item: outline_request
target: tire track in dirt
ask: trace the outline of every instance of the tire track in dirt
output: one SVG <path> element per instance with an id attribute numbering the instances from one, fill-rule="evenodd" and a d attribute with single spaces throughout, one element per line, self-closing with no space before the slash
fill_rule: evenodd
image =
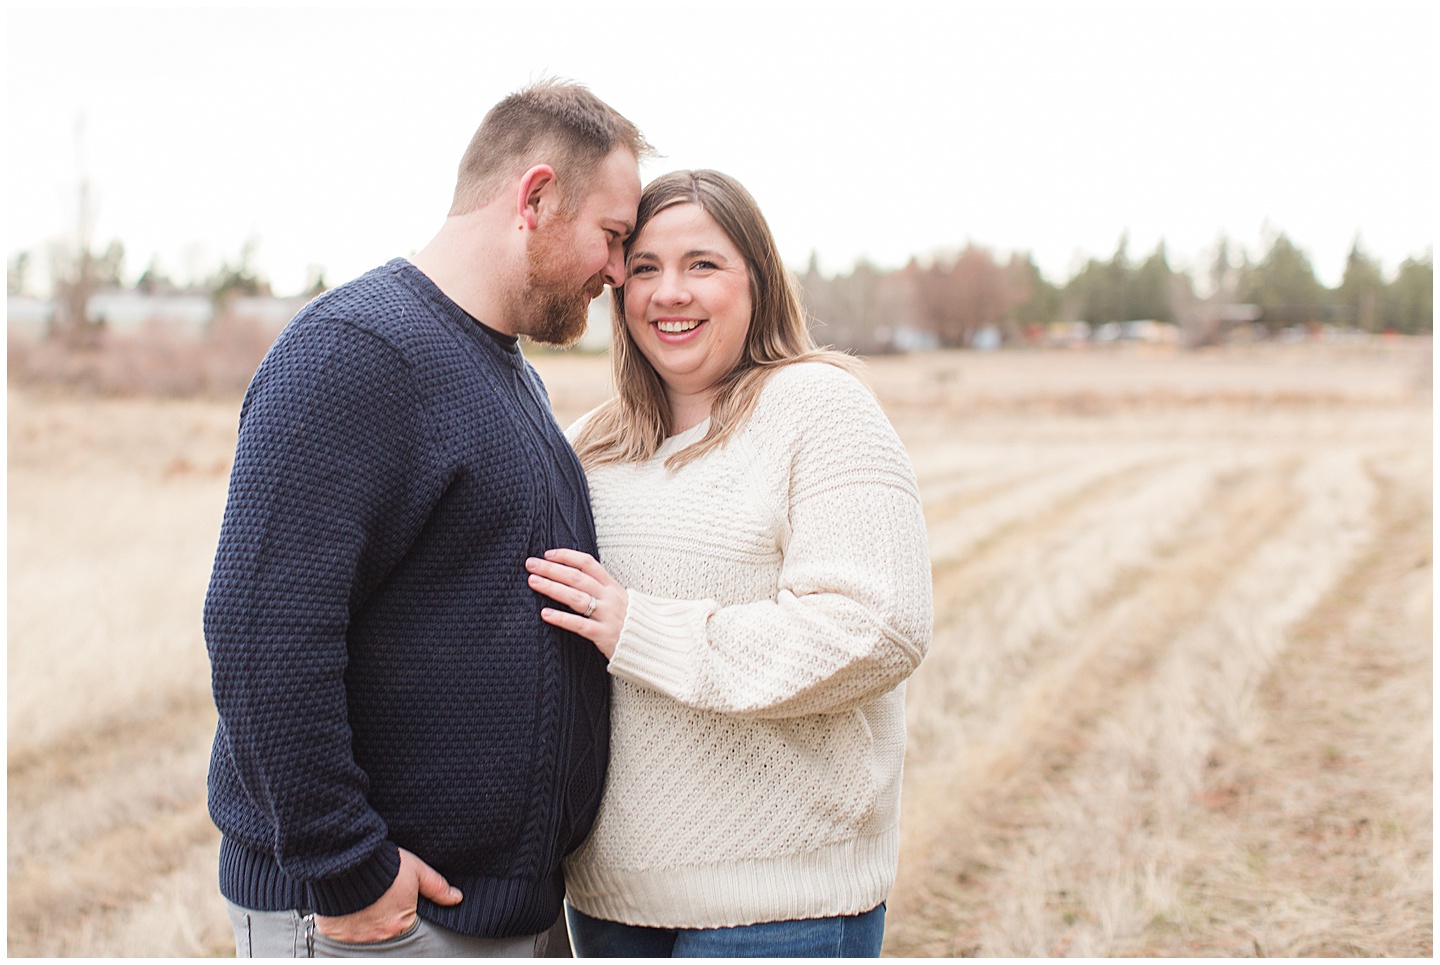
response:
<path id="1" fill-rule="evenodd" d="M 932 525 L 951 521 L 973 508 L 981 508 L 1001 498 L 1035 485 L 1037 481 L 1070 473 L 1083 462 L 1082 456 L 1066 460 L 1057 460 L 1049 464 L 1028 466 L 1022 469 L 992 468 L 982 471 L 971 468 L 962 478 L 953 480 L 946 486 L 932 485 L 928 491 L 922 486 L 922 494 L 927 522 Z"/>
<path id="2" fill-rule="evenodd" d="M 1149 565 L 1153 556 L 1168 554 L 1192 517 L 1203 510 L 1214 489 L 1245 472 L 1231 460 L 1157 458 L 1122 469 L 1049 503 L 1044 512 L 1018 516 L 982 541 L 963 563 L 934 566 L 937 625 L 932 650 L 911 684 L 911 761 L 922 764 L 935 752 L 977 741 L 1007 711 L 994 705 L 991 694 L 1018 692 L 1030 675 L 1072 649 L 1073 631 L 1116 594 L 1125 592 L 1135 572 Z"/>
<path id="3" fill-rule="evenodd" d="M 1175 626 L 1186 626 L 1207 608 L 1214 595 L 1223 591 L 1227 575 L 1292 518 L 1296 510 L 1277 501 L 1277 481 L 1270 475 L 1253 471 L 1220 477 L 1214 491 L 1218 497 L 1142 565 L 1118 571 L 1091 609 L 1073 624 L 1074 635 L 1057 635 L 1044 658 L 1031 662 L 1014 701 L 1000 713 L 990 731 L 1004 736 L 1004 743 L 980 751 L 983 770 L 992 783 L 991 796 L 1007 797 L 1006 783 L 1022 778 L 1027 758 L 1043 773 L 1053 773 L 1078 754 L 1086 732 L 1121 703 L 1126 689 L 1145 685 Z"/>
<path id="4" fill-rule="evenodd" d="M 958 451 L 946 452 L 942 456 L 928 455 L 916 475 L 928 523 L 933 523 L 953 517 L 961 510 L 983 503 L 1008 491 L 1065 473 L 1091 457 L 1089 453 L 1071 448 L 1063 450 L 1044 449 L 1016 452 L 1006 447 L 980 447 L 982 452 L 957 446 Z"/>
<path id="5" fill-rule="evenodd" d="M 1055 544 L 1068 538 L 1067 526 L 1099 504 L 1117 499 L 1140 487 L 1146 477 L 1162 470 L 1166 464 L 1158 457 L 1133 454 L 1118 460 L 1079 460 L 1049 473 L 1016 478 L 991 485 L 927 511 L 927 527 L 931 538 L 932 570 L 936 613 L 947 612 L 962 599 L 957 592 L 980 592 L 968 575 L 998 558 L 1003 559 L 1007 550 L 1035 546 L 1037 540 Z"/>
<path id="6" fill-rule="evenodd" d="M 1024 835 L 1038 808 L 1056 793 L 1054 786 L 1085 750 L 1093 735 L 1127 693 L 1145 687 L 1155 664 L 1163 655 L 1174 628 L 1200 619 L 1231 573 L 1293 519 L 1298 509 L 1284 498 L 1284 472 L 1271 467 L 1230 476 L 1147 563 L 1115 575 L 1108 591 L 1086 615 L 1070 647 L 1055 650 L 1049 667 L 1032 664 L 990 692 L 990 702 L 970 716 L 991 718 L 945 760 L 931 753 L 932 764 L 907 773 L 907 793 L 914 809 L 931 816 L 928 828 L 907 828 L 905 888 L 895 896 L 897 925 L 891 945 L 897 953 L 953 955 L 978 952 L 990 877 L 1014 859 L 1005 852 Z"/>
<path id="7" fill-rule="evenodd" d="M 1380 515 L 1379 536 L 1345 577 L 1294 631 L 1289 648 L 1257 693 L 1254 732 L 1219 744 L 1211 754 L 1198 807 L 1185 828 L 1197 855 L 1180 872 L 1180 921 L 1148 928 L 1141 952 L 1182 942 L 1197 954 L 1326 957 L 1432 956 L 1433 952 L 1433 524 L 1430 501 L 1429 472 L 1388 473 L 1414 454 L 1392 453 L 1370 460 Z"/>

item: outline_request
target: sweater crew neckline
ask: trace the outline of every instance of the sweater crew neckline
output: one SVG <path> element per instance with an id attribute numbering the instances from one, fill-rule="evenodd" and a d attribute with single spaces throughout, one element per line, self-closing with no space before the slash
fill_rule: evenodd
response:
<path id="1" fill-rule="evenodd" d="M 389 262 L 387 266 L 401 275 L 413 281 L 420 294 L 443 314 L 459 323 L 466 323 L 475 327 L 508 356 L 517 357 L 521 355 L 518 336 L 509 335 L 485 324 L 466 311 L 448 296 L 420 269 L 406 259 L 397 257 Z"/>
<path id="2" fill-rule="evenodd" d="M 670 451 L 677 447 L 686 445 L 703 437 L 710 425 L 711 420 L 708 415 L 704 420 L 689 428 L 669 436 L 662 442 L 661 449 L 665 451 Z"/>

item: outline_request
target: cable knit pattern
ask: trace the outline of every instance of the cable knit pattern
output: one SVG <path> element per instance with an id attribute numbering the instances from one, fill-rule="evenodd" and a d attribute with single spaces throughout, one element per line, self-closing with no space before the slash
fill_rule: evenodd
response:
<path id="1" fill-rule="evenodd" d="M 604 800 L 592 836 L 566 863 L 567 899 L 589 916 L 632 924 L 666 927 L 715 927 L 866 912 L 886 899 L 895 877 L 904 732 L 903 684 L 929 647 L 932 616 L 930 575 L 923 516 L 913 472 L 901 443 L 874 398 L 853 376 L 825 363 L 799 363 L 780 369 L 769 380 L 748 423 L 724 446 L 671 473 L 664 459 L 705 434 L 706 423 L 673 437 L 648 462 L 599 467 L 589 474 L 602 562 L 629 591 L 629 611 L 609 670 L 612 676 L 612 755 Z"/>
<path id="2" fill-rule="evenodd" d="M 553 418 L 541 382 L 519 351 L 499 345 L 416 268 L 398 259 L 310 303 L 277 339 L 247 391 L 224 521 L 205 609 L 205 628 L 219 717 L 209 781 L 211 815 L 222 832 L 221 893 L 256 911 L 307 908 L 333 916 L 372 904 L 394 881 L 401 846 L 439 869 L 466 897 L 454 908 L 420 901 L 420 916 L 455 931 L 489 938 L 531 934 L 548 929 L 561 909 L 560 859 L 587 834 L 598 806 L 609 742 L 606 664 L 589 643 L 539 620 L 542 599 L 525 585 L 524 559 L 557 545 L 596 551 L 584 474 Z"/>

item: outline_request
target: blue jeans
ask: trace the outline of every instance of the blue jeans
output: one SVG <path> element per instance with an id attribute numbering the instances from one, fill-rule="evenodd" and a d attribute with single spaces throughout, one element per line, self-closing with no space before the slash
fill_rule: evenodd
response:
<path id="1" fill-rule="evenodd" d="M 788 958 L 879 957 L 883 938 L 885 903 L 870 911 L 854 916 L 768 922 L 743 926 L 699 929 L 669 929 L 628 925 L 589 917 L 566 905 L 571 940 L 577 957 L 677 957 L 728 958 L 749 957 Z"/>

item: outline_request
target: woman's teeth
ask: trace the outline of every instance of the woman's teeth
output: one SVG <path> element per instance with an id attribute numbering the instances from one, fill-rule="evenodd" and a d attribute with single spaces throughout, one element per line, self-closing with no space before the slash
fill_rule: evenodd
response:
<path id="1" fill-rule="evenodd" d="M 658 329 L 662 332 L 673 334 L 687 332 L 699 326 L 701 320 L 693 319 L 688 320 L 666 321 L 660 321 L 656 323 Z"/>

